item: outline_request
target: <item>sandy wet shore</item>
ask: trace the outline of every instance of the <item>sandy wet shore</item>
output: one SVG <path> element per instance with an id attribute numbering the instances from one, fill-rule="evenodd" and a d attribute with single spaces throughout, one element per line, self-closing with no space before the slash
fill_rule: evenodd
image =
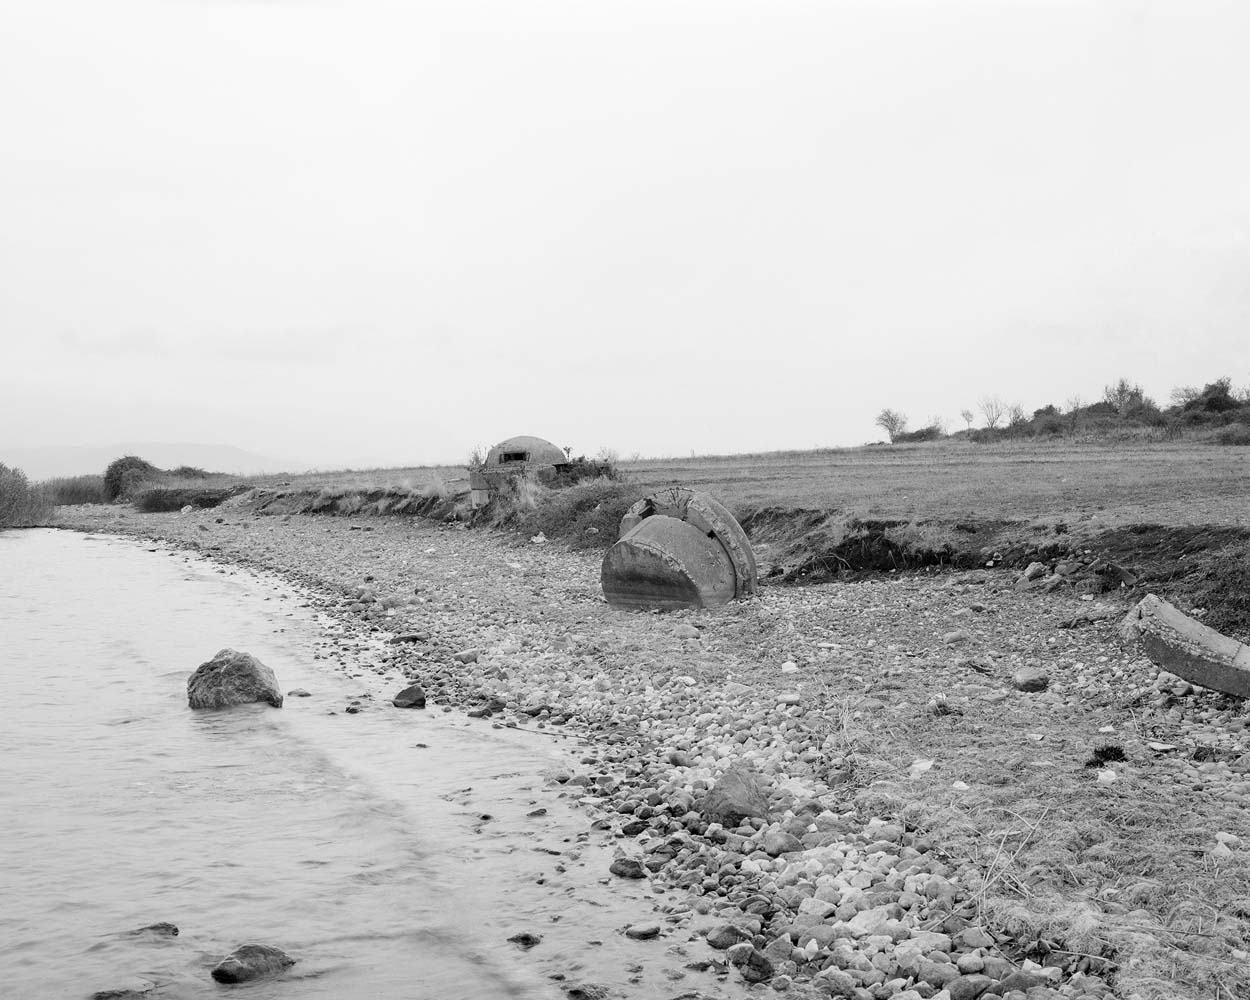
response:
<path id="1" fill-rule="evenodd" d="M 553 787 L 582 798 L 588 820 L 652 886 L 670 890 L 654 915 L 661 944 L 698 945 L 710 929 L 710 979 L 675 983 L 674 993 L 754 980 L 799 993 L 863 998 L 1212 996 L 1212 985 L 1242 995 L 1249 892 L 1242 843 L 1249 844 L 1246 717 L 1239 704 L 1178 682 L 1121 646 L 1115 630 L 1126 607 L 1111 601 L 1015 593 L 1010 578 L 986 572 L 766 590 L 758 600 L 712 612 L 656 615 L 619 612 L 601 601 L 597 558 L 515 538 L 397 518 L 258 517 L 237 505 L 185 514 L 139 515 L 123 507 L 68 508 L 67 525 L 162 539 L 221 561 L 275 572 L 305 586 L 345 627 L 322 655 L 421 683 L 433 701 L 544 739 L 576 731 L 597 747 Z M 728 768 L 756 773 L 770 798 L 770 822 L 710 823 L 702 800 Z M 380 685 L 366 711 L 391 711 Z M 1023 670 L 1046 679 L 1022 691 Z"/>

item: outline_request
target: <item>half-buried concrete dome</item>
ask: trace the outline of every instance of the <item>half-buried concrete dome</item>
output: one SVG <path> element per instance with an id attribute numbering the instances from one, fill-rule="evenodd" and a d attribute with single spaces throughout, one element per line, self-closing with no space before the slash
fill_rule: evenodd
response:
<path id="1" fill-rule="evenodd" d="M 568 458 L 562 449 L 547 440 L 533 436 L 518 436 L 506 440 L 491 448 L 485 460 L 484 469 L 488 471 L 499 469 L 537 469 L 545 467 L 557 467 L 568 464 Z"/>

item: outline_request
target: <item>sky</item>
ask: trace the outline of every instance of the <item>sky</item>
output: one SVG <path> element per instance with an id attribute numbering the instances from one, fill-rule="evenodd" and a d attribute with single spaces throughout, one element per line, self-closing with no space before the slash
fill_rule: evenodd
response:
<path id="1" fill-rule="evenodd" d="M 1166 406 L 1171 388 L 1227 377 L 1250 384 L 1250 5 L 1189 0 L 1046 1 L 516 0 L 220 0 L 0 1 L 0 449 L 150 440 L 223 443 L 321 468 L 453 462 L 513 434 L 538 434 L 578 453 L 665 456 L 854 445 L 884 437 L 873 421 L 883 407 L 961 427 L 960 410 L 991 394 L 1028 408 L 1099 398 L 1105 385 L 1126 376 Z"/>

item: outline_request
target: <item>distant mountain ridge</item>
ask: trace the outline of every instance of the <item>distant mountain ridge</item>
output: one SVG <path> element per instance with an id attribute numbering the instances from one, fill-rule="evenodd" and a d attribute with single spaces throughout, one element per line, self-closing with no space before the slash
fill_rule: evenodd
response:
<path id="1" fill-rule="evenodd" d="M 210 471 L 246 475 L 291 471 L 302 466 L 298 463 L 272 458 L 229 445 L 192 443 L 122 442 L 117 444 L 101 445 L 0 448 L 0 463 L 22 469 L 30 480 L 41 480 L 55 477 L 102 473 L 110 462 L 125 455 L 136 455 L 162 468 L 174 468 L 185 464 Z"/>

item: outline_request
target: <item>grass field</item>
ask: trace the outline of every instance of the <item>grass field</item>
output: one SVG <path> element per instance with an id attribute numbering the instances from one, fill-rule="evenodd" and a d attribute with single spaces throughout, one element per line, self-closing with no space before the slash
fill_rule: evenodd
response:
<path id="1" fill-rule="evenodd" d="M 648 491 L 676 483 L 715 494 L 734 511 L 763 507 L 857 510 L 871 517 L 948 520 L 971 519 L 1097 519 L 1110 525 L 1136 523 L 1250 525 L 1250 448 L 1163 444 L 1108 445 L 1041 442 L 989 444 L 938 442 L 928 444 L 623 463 L 621 471 Z"/>

